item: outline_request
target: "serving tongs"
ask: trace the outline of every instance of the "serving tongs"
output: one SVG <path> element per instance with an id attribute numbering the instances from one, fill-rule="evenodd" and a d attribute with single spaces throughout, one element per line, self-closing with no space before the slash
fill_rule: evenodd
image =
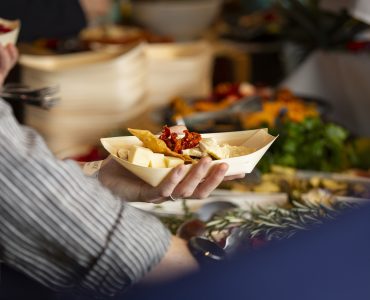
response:
<path id="1" fill-rule="evenodd" d="M 14 101 L 35 106 L 40 107 L 44 109 L 49 109 L 53 107 L 60 99 L 58 95 L 59 87 L 55 85 L 38 88 L 30 87 L 26 85 L 20 84 L 8 84 L 0 89 L 0 97 L 1 97 L 9 101 Z"/>
<path id="2" fill-rule="evenodd" d="M 187 116 L 181 116 L 176 118 L 175 122 L 179 125 L 190 125 L 199 123 L 204 122 L 210 120 L 215 120 L 226 119 L 234 117 L 238 113 L 245 113 L 254 112 L 262 110 L 262 101 L 261 97 L 257 96 L 249 96 L 240 99 L 236 101 L 231 105 L 228 108 L 216 111 L 202 112 L 195 113 Z"/>

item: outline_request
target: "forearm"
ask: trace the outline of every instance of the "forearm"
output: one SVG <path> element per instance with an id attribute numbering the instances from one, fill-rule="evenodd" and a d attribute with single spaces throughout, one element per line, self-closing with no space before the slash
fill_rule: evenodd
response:
<path id="1" fill-rule="evenodd" d="M 166 254 L 158 265 L 149 273 L 147 275 L 142 281 L 142 283 L 155 283 L 167 280 L 173 280 L 190 272 L 195 272 L 198 268 L 198 264 L 188 249 L 187 242 L 175 236 L 172 236 L 170 246 Z"/>

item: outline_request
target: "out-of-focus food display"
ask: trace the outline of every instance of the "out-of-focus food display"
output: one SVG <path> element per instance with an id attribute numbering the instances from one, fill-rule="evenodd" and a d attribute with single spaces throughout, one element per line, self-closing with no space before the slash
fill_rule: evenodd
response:
<path id="1" fill-rule="evenodd" d="M 168 37 L 154 34 L 149 31 L 136 26 L 127 26 L 116 24 L 111 24 L 107 25 L 88 27 L 84 29 L 76 36 L 65 39 L 53 38 L 43 38 L 36 40 L 30 44 L 22 44 L 22 52 L 29 54 L 38 54 L 42 55 L 59 54 L 66 54 L 93 50 L 109 46 L 127 46 L 136 44 L 141 42 L 156 43 L 167 43 L 172 42 L 172 39 Z"/>
<path id="2" fill-rule="evenodd" d="M 319 116 L 319 111 L 316 103 L 309 103 L 296 96 L 290 91 L 286 89 L 277 90 L 276 96 L 262 102 L 262 110 L 260 111 L 247 114 L 241 117 L 243 127 L 248 128 L 253 128 L 264 125 L 270 128 L 277 126 L 279 122 L 290 121 L 299 123 L 304 121 L 307 117 L 315 117 Z"/>
<path id="3" fill-rule="evenodd" d="M 243 130 L 240 123 L 239 114 L 244 111 L 255 111 L 261 109 L 261 99 L 270 97 L 272 90 L 267 87 L 259 87 L 246 83 L 223 83 L 216 86 L 210 96 L 189 98 L 179 96 L 173 98 L 169 105 L 155 112 L 157 114 L 156 119 L 159 115 L 163 123 L 172 124 L 180 122 L 184 122 L 188 128 L 195 131 L 208 132 L 223 132 L 239 130 Z"/>
<path id="4" fill-rule="evenodd" d="M 255 96 L 259 96 L 262 98 L 268 98 L 271 96 L 272 90 L 266 87 L 258 87 L 246 82 L 244 83 L 224 83 L 217 85 L 212 93 L 208 97 L 196 99 L 188 100 L 181 97 L 174 98 L 170 104 L 173 111 L 173 118 L 176 119 L 180 117 L 184 117 L 201 112 L 209 112 L 218 111 L 226 109 L 237 102 L 249 97 Z"/>
<path id="5" fill-rule="evenodd" d="M 257 97 L 261 103 L 261 107 L 258 111 L 244 115 L 242 109 L 239 110 L 240 115 L 244 128 L 253 128 L 261 125 L 272 126 L 280 118 L 288 119 L 294 121 L 299 122 L 310 116 L 317 116 L 320 112 L 320 108 L 316 102 L 305 100 L 295 95 L 287 89 L 282 89 L 275 92 L 270 88 L 264 86 L 260 87 L 247 83 L 224 83 L 216 86 L 213 93 L 208 97 L 188 100 L 181 97 L 177 97 L 173 99 L 170 105 L 173 115 L 173 119 L 175 120 L 181 117 L 187 117 L 199 113 L 219 111 L 225 110 L 239 102 L 243 101 L 247 101 L 253 97 Z"/>
<path id="6" fill-rule="evenodd" d="M 103 44 L 110 44 L 117 45 L 130 43 L 143 41 L 152 42 L 170 42 L 173 40 L 171 38 L 154 34 L 150 32 L 139 27 L 118 25 L 112 24 L 110 25 L 89 27 L 81 31 L 80 35 L 80 39 L 85 42 L 89 44 L 94 43 Z"/>
<path id="7" fill-rule="evenodd" d="M 273 127 L 277 123 L 288 120 L 299 122 L 303 120 L 307 117 L 315 117 L 325 113 L 328 105 L 325 102 L 314 99 L 309 99 L 298 97 L 286 89 L 282 89 L 275 91 L 271 87 L 253 85 L 245 82 L 243 83 L 225 83 L 217 85 L 212 93 L 207 97 L 188 99 L 184 97 L 176 97 L 171 101 L 170 105 L 159 112 L 162 115 L 165 122 L 171 124 L 182 121 L 192 130 L 207 132 L 234 130 L 243 130 L 252 128 Z"/>
<path id="8" fill-rule="evenodd" d="M 327 171 L 341 171 L 353 168 L 368 169 L 370 165 L 367 153 L 370 148 L 369 144 L 366 140 L 351 136 L 350 132 L 341 126 L 330 121 L 327 116 L 330 107 L 324 100 L 309 99 L 295 95 L 287 89 L 283 88 L 275 91 L 267 87 L 257 87 L 248 83 L 227 83 L 216 86 L 211 96 L 195 99 L 188 99 L 180 97 L 175 98 L 162 112 L 167 123 L 171 124 L 181 121 L 191 130 L 206 132 L 221 132 L 231 128 L 231 130 L 241 130 L 267 127 L 275 135 L 280 135 L 279 139 L 272 149 L 261 161 L 258 166 L 263 172 L 268 172 L 273 164 L 308 170 Z"/>
<path id="9" fill-rule="evenodd" d="M 253 179 L 247 177 L 246 179 L 230 182 L 226 182 L 222 184 L 222 188 L 233 191 L 242 192 L 267 193 L 287 193 L 289 199 L 297 201 L 303 197 L 311 202 L 318 202 L 317 197 L 319 197 L 320 201 L 324 201 L 324 194 L 329 196 L 359 198 L 366 198 L 370 196 L 370 179 L 359 175 L 353 171 L 348 171 L 340 173 L 330 173 L 314 171 L 303 171 L 292 168 L 273 165 L 270 173 L 262 173 L 255 175 Z"/>
<path id="10" fill-rule="evenodd" d="M 246 173 L 250 173 L 258 162 L 275 140 L 277 138 L 268 134 L 266 130 L 258 130 L 231 132 L 224 133 L 200 134 L 193 132 L 185 131 L 183 136 L 170 131 L 166 126 L 161 135 L 157 136 L 146 130 L 128 129 L 135 136 L 125 136 L 100 139 L 104 147 L 111 155 L 114 159 L 124 167 L 151 185 L 156 186 L 170 173 L 172 168 L 179 163 L 179 159 L 186 164 L 186 171 L 190 170 L 191 164 L 196 163 L 201 157 L 206 156 L 212 157 L 212 165 L 226 162 L 229 166 L 226 176 Z"/>

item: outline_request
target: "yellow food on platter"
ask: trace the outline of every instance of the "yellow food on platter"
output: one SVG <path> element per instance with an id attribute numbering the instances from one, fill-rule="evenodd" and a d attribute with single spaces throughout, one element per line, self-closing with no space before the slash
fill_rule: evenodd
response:
<path id="1" fill-rule="evenodd" d="M 122 159 L 126 160 L 131 163 L 140 166 L 144 167 L 157 168 L 171 168 L 176 166 L 180 164 L 184 164 L 184 160 L 176 157 L 166 156 L 161 153 L 155 153 L 148 148 L 136 145 L 133 145 L 126 149 L 119 149 L 117 152 L 117 156 Z"/>

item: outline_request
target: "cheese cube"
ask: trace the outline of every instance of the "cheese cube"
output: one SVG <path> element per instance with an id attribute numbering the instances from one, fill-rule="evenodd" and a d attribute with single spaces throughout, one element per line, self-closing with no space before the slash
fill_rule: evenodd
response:
<path id="1" fill-rule="evenodd" d="M 149 164 L 149 167 L 154 168 L 166 168 L 166 164 L 164 158 L 164 154 L 157 153 L 153 153 L 151 160 Z"/>
<path id="2" fill-rule="evenodd" d="M 181 159 L 176 157 L 166 156 L 165 155 L 165 160 L 167 168 L 172 168 L 178 166 L 176 165 L 184 164 L 184 161 Z"/>
<path id="3" fill-rule="evenodd" d="M 128 161 L 133 164 L 145 167 L 149 167 L 149 164 L 152 158 L 153 152 L 149 149 L 144 147 L 138 146 L 135 145 L 130 148 L 128 155 Z"/>
<path id="4" fill-rule="evenodd" d="M 117 156 L 122 159 L 127 160 L 128 160 L 129 150 L 124 148 L 122 148 L 117 151 Z"/>

